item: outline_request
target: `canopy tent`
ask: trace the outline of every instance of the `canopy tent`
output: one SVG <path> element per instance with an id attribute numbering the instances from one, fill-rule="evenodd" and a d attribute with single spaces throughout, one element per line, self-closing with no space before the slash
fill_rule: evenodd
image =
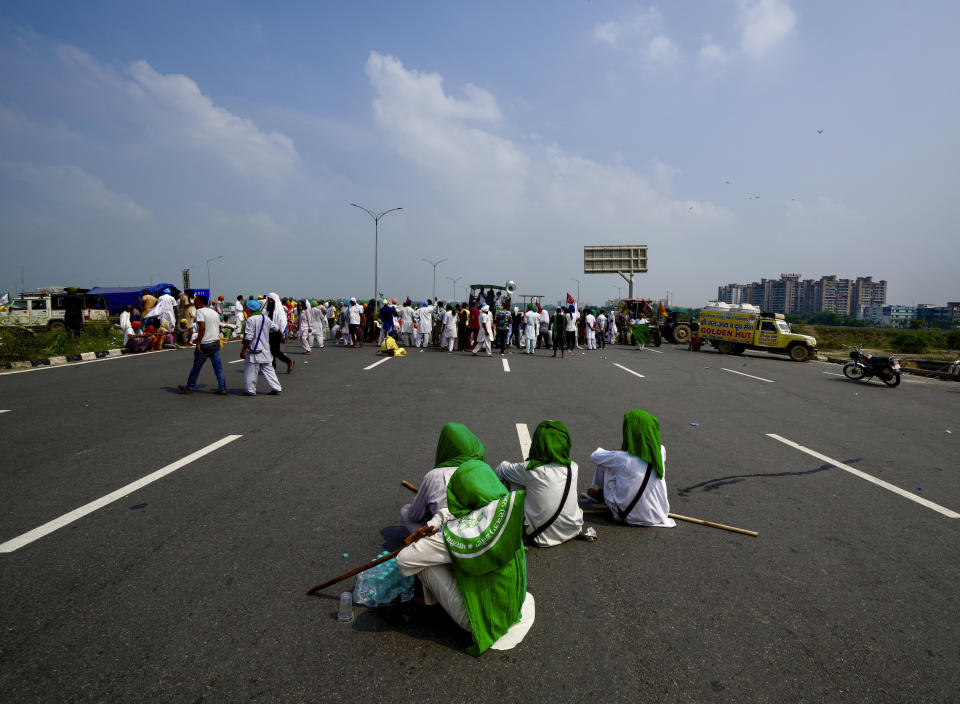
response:
<path id="1" fill-rule="evenodd" d="M 102 295 L 106 301 L 108 310 L 111 315 L 118 315 L 126 305 L 139 306 L 141 299 L 141 292 L 145 289 L 157 297 L 164 289 L 169 288 L 173 296 L 178 297 L 181 288 L 169 283 L 161 283 L 153 285 L 130 287 L 93 287 L 88 293 Z M 194 288 L 195 294 L 209 297 L 209 291 L 206 289 Z"/>

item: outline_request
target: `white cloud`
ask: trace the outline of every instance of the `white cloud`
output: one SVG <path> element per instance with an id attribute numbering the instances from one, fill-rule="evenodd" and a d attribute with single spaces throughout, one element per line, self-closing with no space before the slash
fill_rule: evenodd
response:
<path id="1" fill-rule="evenodd" d="M 796 15 L 786 0 L 739 0 L 739 9 L 738 25 L 741 29 L 740 48 L 749 57 L 755 60 L 761 59 L 768 55 L 792 33 L 796 23 Z"/>
<path id="2" fill-rule="evenodd" d="M 178 74 L 160 74 L 145 61 L 138 61 L 130 66 L 127 72 L 135 82 L 132 94 L 139 98 L 151 119 L 153 128 L 171 142 L 202 150 L 223 160 L 239 173 L 256 177 L 279 178 L 290 174 L 299 160 L 291 139 L 281 133 L 260 131 L 253 122 L 214 104 L 189 77 Z"/>
<path id="3" fill-rule="evenodd" d="M 441 76 L 405 69 L 398 59 L 373 52 L 367 62 L 367 73 L 376 92 L 373 111 L 388 143 L 432 178 L 435 185 L 471 208 L 471 216 L 484 220 L 493 231 L 491 216 L 500 218 L 516 229 L 535 223 L 536 231 L 552 230 L 577 233 L 631 231 L 637 224 L 688 229 L 728 223 L 733 217 L 728 210 L 706 203 L 674 200 L 662 194 L 643 177 L 620 162 L 608 165 L 567 153 L 558 146 L 541 147 L 536 141 L 526 144 L 526 151 L 509 140 L 478 128 L 463 125 L 468 120 L 497 124 L 500 118 L 493 96 L 475 87 L 464 101 L 453 98 L 444 93 Z M 662 162 L 654 162 L 655 177 L 665 185 L 680 171 Z"/>
<path id="4" fill-rule="evenodd" d="M 606 21 L 595 25 L 591 33 L 593 39 L 618 50 L 635 53 L 643 58 L 650 65 L 669 66 L 676 62 L 680 52 L 676 44 L 662 32 L 663 16 L 657 8 L 651 6 L 626 19 Z"/>
<path id="5" fill-rule="evenodd" d="M 465 99 L 454 98 L 444 91 L 441 76 L 407 69 L 394 57 L 370 52 L 365 71 L 377 94 L 373 104 L 376 122 L 396 150 L 428 172 L 441 174 L 454 187 L 465 182 L 480 188 L 492 204 L 520 197 L 528 166 L 528 158 L 508 140 L 472 126 L 471 123 L 497 124 L 502 116 L 493 95 L 469 83 L 463 90 Z"/>
<path id="6" fill-rule="evenodd" d="M 658 35 L 649 42 L 647 50 L 647 57 L 651 62 L 666 65 L 671 65 L 676 62 L 679 55 L 679 51 L 677 45 L 667 37 L 662 35 Z"/>
<path id="7" fill-rule="evenodd" d="M 682 174 L 682 170 L 664 162 L 658 158 L 654 158 L 651 163 L 652 164 L 653 178 L 660 188 L 666 192 L 672 191 L 676 177 Z"/>
<path id="8" fill-rule="evenodd" d="M 107 216 L 124 220 L 138 220 L 148 217 L 148 211 L 127 196 L 113 192 L 98 178 L 73 165 L 46 165 L 22 162 L 0 161 L 0 172 L 6 176 L 28 184 L 45 200 L 75 206 Z"/>
<path id="9" fill-rule="evenodd" d="M 704 38 L 704 42 L 700 50 L 700 66 L 704 68 L 719 66 L 728 63 L 731 57 L 729 52 L 722 46 L 713 42 L 711 38 L 708 36 Z"/>

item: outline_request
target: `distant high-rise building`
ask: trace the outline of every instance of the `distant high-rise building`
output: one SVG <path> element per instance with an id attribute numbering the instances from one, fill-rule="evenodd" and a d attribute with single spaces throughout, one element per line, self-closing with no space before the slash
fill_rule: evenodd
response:
<path id="1" fill-rule="evenodd" d="M 842 280 L 835 275 L 823 276 L 819 280 L 809 279 L 801 280 L 800 274 L 781 274 L 778 280 L 767 279 L 747 284 L 732 283 L 718 287 L 718 300 L 731 304 L 749 303 L 771 312 L 811 314 L 827 311 L 843 316 L 860 315 L 864 308 L 876 305 L 883 306 L 886 302 L 887 281 L 883 280 L 874 282 L 871 276 Z"/>

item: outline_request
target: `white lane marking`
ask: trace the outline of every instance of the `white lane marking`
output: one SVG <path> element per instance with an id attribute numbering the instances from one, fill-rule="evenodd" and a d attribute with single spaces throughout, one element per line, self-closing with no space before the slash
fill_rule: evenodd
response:
<path id="1" fill-rule="evenodd" d="M 0 410 L 0 413 L 4 413 L 9 412 L 9 409 L 2 409 L 4 410 Z"/>
<path id="2" fill-rule="evenodd" d="M 644 347 L 643 350 L 646 351 L 652 352 L 654 353 L 663 354 L 663 352 L 659 350 Z"/>
<path id="3" fill-rule="evenodd" d="M 59 365 L 42 365 L 28 369 L 14 370 L 0 370 L 0 377 L 8 375 L 54 369 L 60 369 L 74 367 L 86 364 L 95 363 L 119 359 L 134 358 L 140 358 L 157 353 L 168 352 L 173 350 L 159 350 L 154 352 L 139 353 L 105 357 L 88 361 L 70 362 Z"/>
<path id="4" fill-rule="evenodd" d="M 392 358 L 390 357 L 385 357 L 385 358 L 378 361 L 364 368 L 364 370 L 368 370 L 373 369 L 373 368 L 390 360 Z"/>
<path id="5" fill-rule="evenodd" d="M 523 458 L 528 458 L 531 442 L 531 438 L 526 424 L 517 422 L 516 427 L 519 443 L 520 444 Z"/>
<path id="6" fill-rule="evenodd" d="M 241 359 L 233 360 L 227 362 L 228 364 L 232 364 L 242 362 L 246 360 L 242 358 Z"/>
<path id="7" fill-rule="evenodd" d="M 768 433 L 767 436 L 816 458 L 904 497 L 951 518 L 960 518 L 960 514 L 923 498 L 859 470 L 775 434 Z"/>
<path id="8" fill-rule="evenodd" d="M 503 358 L 501 358 L 502 363 L 504 372 L 510 372 L 510 367 L 507 359 Z"/>
<path id="9" fill-rule="evenodd" d="M 220 440 L 117 490 L 15 538 L 0 544 L 0 553 L 9 553 L 53 532 L 105 506 L 126 496 L 241 437 L 243 435 L 228 435 Z"/>
<path id="10" fill-rule="evenodd" d="M 721 370 L 751 378 L 755 379 L 769 383 L 776 383 L 772 380 L 771 380 L 755 376 L 737 371 L 725 368 L 721 368 Z"/>
<path id="11" fill-rule="evenodd" d="M 614 362 L 614 366 L 618 367 L 623 370 L 636 376 L 641 378 L 645 378 L 645 376 L 634 371 L 624 366 Z"/>
<path id="12" fill-rule="evenodd" d="M 823 372 L 823 374 L 835 376 L 842 377 L 845 375 L 831 372 Z"/>

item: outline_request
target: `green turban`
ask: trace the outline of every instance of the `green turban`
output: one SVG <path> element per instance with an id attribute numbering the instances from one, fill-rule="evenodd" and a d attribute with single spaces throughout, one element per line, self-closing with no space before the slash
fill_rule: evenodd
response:
<path id="1" fill-rule="evenodd" d="M 625 413 L 623 421 L 623 429 L 622 450 L 633 456 L 651 463 L 655 468 L 659 478 L 663 478 L 664 472 L 658 419 L 642 409 L 636 409 Z"/>
<path id="2" fill-rule="evenodd" d="M 566 427 L 561 421 L 548 420 L 540 423 L 535 430 L 530 447 L 527 470 L 546 464 L 559 464 L 567 467 L 571 465 L 570 453 L 571 441 L 569 433 Z"/>
<path id="3" fill-rule="evenodd" d="M 471 459 L 485 461 L 485 450 L 479 439 L 464 424 L 451 422 L 445 424 L 442 428 L 438 442 L 434 467 L 443 467 L 458 466 Z"/>

